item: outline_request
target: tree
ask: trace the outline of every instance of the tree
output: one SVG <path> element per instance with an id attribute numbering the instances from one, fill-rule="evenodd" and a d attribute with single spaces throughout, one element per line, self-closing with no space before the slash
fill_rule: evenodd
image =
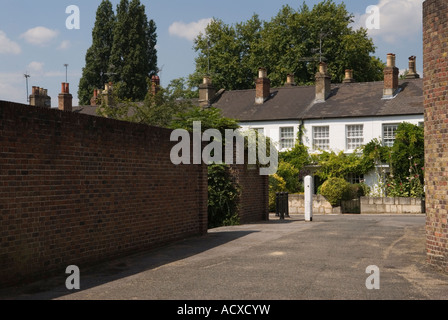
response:
<path id="1" fill-rule="evenodd" d="M 109 0 L 103 0 L 97 10 L 95 24 L 92 33 L 92 45 L 88 50 L 86 54 L 86 63 L 83 69 L 82 76 L 80 80 L 78 94 L 80 105 L 90 105 L 90 100 L 93 94 L 94 89 L 102 88 L 109 80 L 107 73 L 109 68 L 109 63 L 113 41 L 113 35 L 112 31 L 114 26 L 115 20 L 112 4 Z"/>
<path id="2" fill-rule="evenodd" d="M 384 63 L 372 55 L 376 51 L 373 42 L 369 37 L 366 29 L 353 30 L 350 24 L 353 22 L 353 15 L 349 13 L 343 3 L 338 5 L 332 0 L 327 0 L 316 4 L 311 10 L 305 3 L 296 10 L 286 5 L 269 21 L 261 21 L 257 15 L 245 22 L 229 25 L 225 24 L 222 20 L 214 19 L 205 30 L 205 34 L 201 34 L 196 38 L 194 48 L 198 53 L 195 73 L 189 77 L 198 85 L 204 74 L 210 73 L 213 77 L 215 85 L 228 90 L 249 89 L 253 87 L 258 67 L 267 67 L 273 87 L 284 85 L 287 73 L 293 73 L 298 84 L 309 84 L 313 82 L 320 56 L 319 52 L 322 42 L 322 55 L 326 57 L 329 71 L 334 82 L 342 82 L 346 69 L 353 69 L 357 81 L 373 81 L 382 80 Z"/>
<path id="3" fill-rule="evenodd" d="M 132 0 L 130 4 L 128 0 L 121 0 L 117 8 L 117 17 L 113 32 L 113 41 L 112 52 L 110 60 L 109 71 L 112 75 L 111 77 L 114 83 L 120 83 L 118 96 L 123 99 L 144 100 L 148 90 L 147 79 L 157 72 L 156 30 L 155 24 L 153 20 L 148 21 L 145 11 L 145 6 L 141 4 L 139 0 Z"/>

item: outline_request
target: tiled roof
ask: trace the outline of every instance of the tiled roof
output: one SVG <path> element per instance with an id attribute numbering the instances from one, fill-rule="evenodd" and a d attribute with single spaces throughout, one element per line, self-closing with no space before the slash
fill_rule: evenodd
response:
<path id="1" fill-rule="evenodd" d="M 387 100 L 382 99 L 383 93 L 383 82 L 352 83 L 342 84 L 332 84 L 330 97 L 324 103 L 315 103 L 315 86 L 284 87 L 271 89 L 271 97 L 262 105 L 255 104 L 255 90 L 228 91 L 223 93 L 221 98 L 213 105 L 222 110 L 224 116 L 236 119 L 241 122 L 248 121 L 257 121 L 311 119 L 381 116 L 424 114 L 422 79 L 414 79 L 410 80 L 400 80 L 399 85 L 399 92 L 393 99 Z"/>

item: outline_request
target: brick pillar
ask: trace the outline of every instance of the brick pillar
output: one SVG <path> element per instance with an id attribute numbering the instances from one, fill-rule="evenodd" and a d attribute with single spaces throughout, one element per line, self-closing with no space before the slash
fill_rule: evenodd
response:
<path id="1" fill-rule="evenodd" d="M 446 46 L 448 39 L 448 2 L 444 0 L 426 0 L 423 5 L 423 30 L 424 52 L 424 74 L 425 138 L 425 168 L 426 190 L 426 210 L 427 214 L 426 225 L 426 240 L 427 262 L 431 265 L 443 271 L 448 273 L 448 229 L 447 225 L 448 209 L 448 104 L 447 96 L 448 92 L 448 52 Z"/>

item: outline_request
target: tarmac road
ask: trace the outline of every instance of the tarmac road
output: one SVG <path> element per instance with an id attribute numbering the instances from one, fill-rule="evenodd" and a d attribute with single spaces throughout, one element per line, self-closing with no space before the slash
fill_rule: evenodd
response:
<path id="1" fill-rule="evenodd" d="M 372 215 L 315 215 L 312 222 L 305 222 L 302 216 L 295 216 L 283 221 L 271 215 L 271 221 L 238 226 L 213 229 L 204 237 L 189 239 L 149 252 L 131 256 L 81 271 L 81 291 L 71 292 L 65 288 L 66 275 L 19 288 L 12 288 L 0 291 L 0 299 L 116 300 L 448 300 L 448 276 L 426 265 L 425 244 L 425 215 Z M 370 266 L 377 266 L 379 273 L 379 289 L 366 289 L 366 279 L 372 275 L 365 270 Z"/>

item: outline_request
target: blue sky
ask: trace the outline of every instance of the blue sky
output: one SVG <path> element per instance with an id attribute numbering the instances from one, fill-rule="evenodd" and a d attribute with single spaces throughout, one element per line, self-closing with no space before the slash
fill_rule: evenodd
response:
<path id="1" fill-rule="evenodd" d="M 85 54 L 91 43 L 91 33 L 95 20 L 96 9 L 102 0 L 43 0 L 39 1 L 23 0 L 2 0 L 2 7 L 0 13 L 0 100 L 4 100 L 26 103 L 26 83 L 24 75 L 27 71 L 30 76 L 29 86 L 39 86 L 47 89 L 52 99 L 53 108 L 57 106 L 57 97 L 66 76 L 64 64 L 68 64 L 68 79 L 70 90 L 74 97 L 74 106 L 78 103 L 77 97 L 78 85 L 85 62 Z M 247 20 L 256 12 L 265 21 L 276 15 L 282 6 L 287 4 L 294 8 L 300 7 L 303 0 L 228 0 L 224 1 L 204 0 L 141 0 L 146 7 L 148 17 L 156 22 L 158 38 L 158 59 L 161 72 L 162 85 L 166 86 L 173 79 L 187 76 L 194 71 L 194 59 L 196 55 L 193 49 L 193 38 L 206 24 L 212 17 L 221 19 L 226 23 L 231 24 Z M 370 14 L 366 13 L 366 8 L 371 5 L 376 5 L 380 11 L 380 29 L 368 31 L 377 48 L 375 55 L 385 61 L 387 53 L 395 53 L 397 57 L 397 66 L 402 70 L 407 69 L 409 56 L 416 55 L 418 72 L 422 75 L 422 0 L 335 0 L 336 3 L 345 3 L 349 12 L 355 15 L 354 28 L 365 26 Z M 69 16 L 66 12 L 66 8 L 71 5 L 79 6 L 80 13 L 80 29 L 66 29 L 66 21 Z M 320 0 L 304 0 L 310 7 Z M 112 0 L 115 9 L 120 0 Z"/>

